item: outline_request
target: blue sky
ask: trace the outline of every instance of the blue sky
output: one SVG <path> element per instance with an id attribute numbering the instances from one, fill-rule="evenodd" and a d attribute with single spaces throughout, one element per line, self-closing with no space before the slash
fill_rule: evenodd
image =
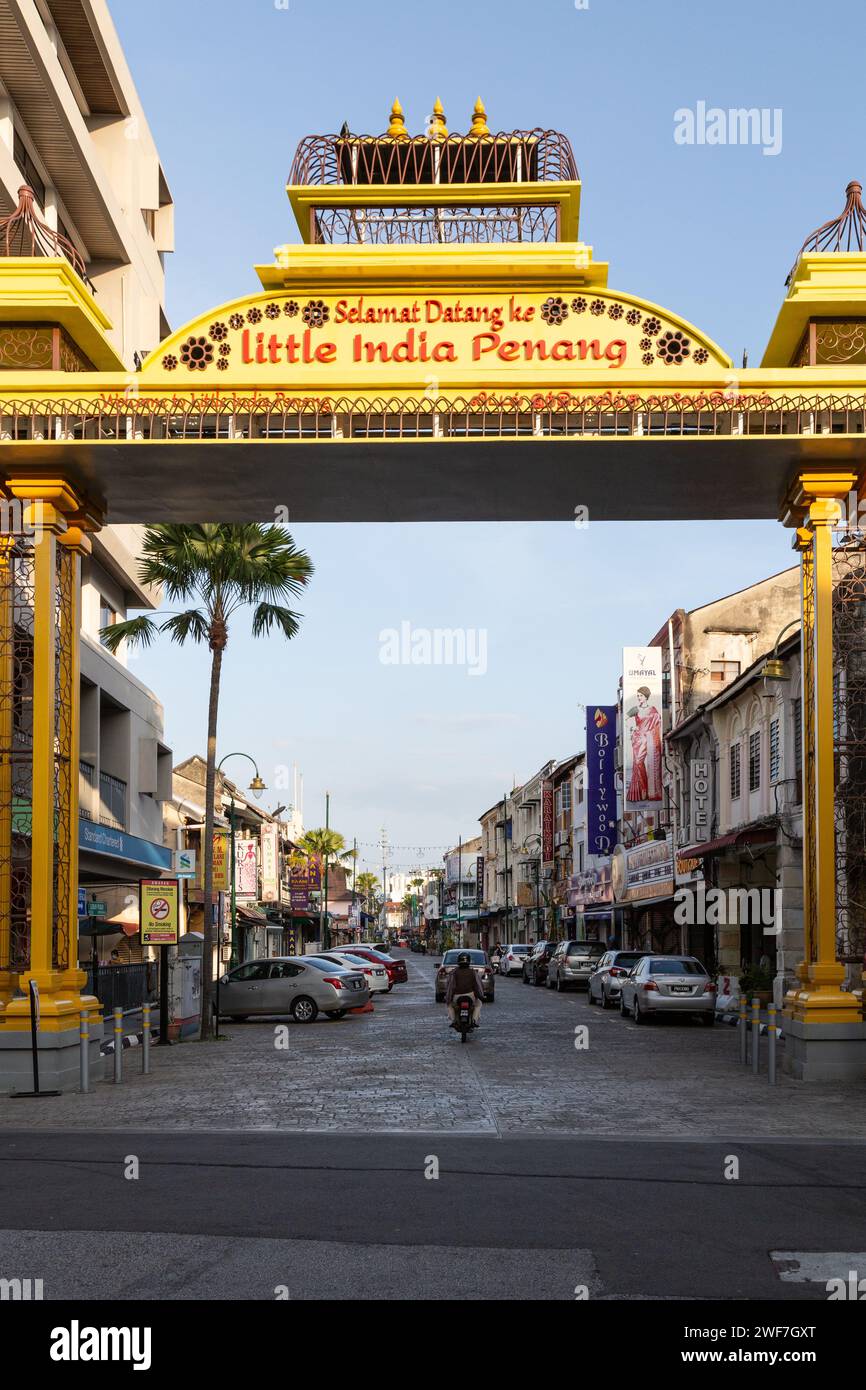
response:
<path id="1" fill-rule="evenodd" d="M 300 137 L 340 129 L 381 132 L 395 94 L 402 100 L 410 130 L 421 130 L 435 96 L 441 96 L 451 130 L 467 129 L 475 97 L 483 95 L 492 129 L 541 126 L 563 130 L 573 143 L 582 181 L 581 235 L 610 266 L 610 286 L 658 302 L 696 324 L 739 361 L 744 348 L 757 364 L 784 293 L 784 278 L 806 233 L 842 209 L 847 180 L 862 176 L 866 116 L 860 93 L 866 19 L 861 0 L 729 0 L 715 7 L 688 0 L 588 0 L 499 1 L 437 0 L 436 5 L 342 0 L 113 0 L 111 8 L 176 200 L 177 250 L 169 260 L 168 314 L 175 327 L 212 305 L 258 288 L 252 265 L 270 260 L 275 244 L 297 239 L 283 186 Z M 773 523 L 592 524 L 582 532 L 565 522 L 545 525 L 298 525 L 292 532 L 316 563 L 299 639 L 253 643 L 243 620 L 232 631 L 223 684 L 220 752 L 242 749 L 256 756 L 269 787 L 294 760 L 305 773 L 305 823 L 322 823 L 326 787 L 332 794 L 332 824 L 366 847 L 385 825 L 399 866 L 438 858 L 418 851 L 477 833 L 477 816 L 517 779 L 583 746 L 583 704 L 614 699 L 623 645 L 645 643 L 675 607 L 691 608 L 790 565 L 789 535 Z M 166 645 L 137 658 L 132 669 L 165 699 L 167 734 L 178 759 L 204 747 L 207 654 Z M 405 620 L 417 627 L 469 627 L 488 632 L 487 674 L 472 678 L 461 668 L 386 666 L 379 661 L 379 633 Z M 782 150 L 769 157 L 757 146 L 685 146 L 674 142 L 674 112 L 702 101 L 711 106 L 781 110 Z"/>

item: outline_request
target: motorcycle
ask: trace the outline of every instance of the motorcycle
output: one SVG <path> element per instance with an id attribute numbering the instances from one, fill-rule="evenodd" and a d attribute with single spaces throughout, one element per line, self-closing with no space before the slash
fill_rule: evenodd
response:
<path id="1" fill-rule="evenodd" d="M 461 1044 L 465 1044 L 468 1035 L 476 1026 L 473 1021 L 473 1001 L 470 996 L 462 995 L 455 1002 L 455 1020 L 452 1026 L 460 1033 Z"/>

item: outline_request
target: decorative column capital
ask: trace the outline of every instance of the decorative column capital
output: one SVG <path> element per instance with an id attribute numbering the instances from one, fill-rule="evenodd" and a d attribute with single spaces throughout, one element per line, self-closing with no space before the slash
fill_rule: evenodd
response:
<path id="1" fill-rule="evenodd" d="M 799 474 L 788 489 L 781 512 L 781 519 L 784 525 L 801 528 L 807 519 L 826 520 L 830 518 L 811 515 L 814 503 L 833 501 L 837 503 L 844 501 L 857 486 L 859 476 L 854 470 L 838 469 L 823 471 L 811 470 Z"/>

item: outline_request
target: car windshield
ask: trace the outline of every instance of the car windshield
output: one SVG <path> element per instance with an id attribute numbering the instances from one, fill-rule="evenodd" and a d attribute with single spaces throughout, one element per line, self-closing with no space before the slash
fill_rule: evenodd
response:
<path id="1" fill-rule="evenodd" d="M 635 964 L 638 960 L 642 958 L 642 953 L 636 952 L 619 952 L 612 963 L 618 966 L 630 966 Z"/>
<path id="2" fill-rule="evenodd" d="M 364 958 L 351 953 L 346 953 L 341 959 L 350 963 L 357 963 L 360 965 L 369 965 L 372 963 Z"/>
<path id="3" fill-rule="evenodd" d="M 325 973 L 332 973 L 336 970 L 347 970 L 348 966 L 336 965 L 331 961 L 316 957 L 302 957 L 304 964 L 311 966 Z"/>
<path id="4" fill-rule="evenodd" d="M 704 975 L 707 971 L 695 960 L 680 958 L 653 958 L 650 964 L 650 973 L 666 975 Z"/>
<path id="5" fill-rule="evenodd" d="M 511 946 L 509 949 L 512 954 L 519 955 L 523 955 L 528 953 L 530 949 L 529 945 L 517 944 Z"/>
<path id="6" fill-rule="evenodd" d="M 460 950 L 453 949 L 446 951 L 443 960 L 443 966 L 456 966 L 461 955 L 468 955 L 471 966 L 481 966 L 487 963 L 486 953 L 482 950 L 472 949 Z"/>
<path id="7" fill-rule="evenodd" d="M 599 957 L 605 953 L 605 948 L 602 942 L 574 942 L 569 948 L 568 954 L 571 956 Z"/>

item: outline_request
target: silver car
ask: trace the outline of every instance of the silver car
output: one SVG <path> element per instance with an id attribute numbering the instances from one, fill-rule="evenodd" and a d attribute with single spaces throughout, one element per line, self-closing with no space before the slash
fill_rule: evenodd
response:
<path id="1" fill-rule="evenodd" d="M 491 1004 L 495 1002 L 495 982 L 492 968 L 486 951 L 480 949 L 464 948 L 452 948 L 446 951 L 437 970 L 434 982 L 434 997 L 437 1004 L 445 1001 L 449 976 L 457 967 L 459 956 L 464 954 L 469 957 L 469 961 L 482 988 L 484 1003 Z"/>
<path id="2" fill-rule="evenodd" d="M 249 961 L 220 978 L 219 1015 L 241 1020 L 252 1015 L 290 1015 L 298 1023 L 312 1023 L 320 1011 L 330 1018 L 342 1018 L 349 1009 L 364 1006 L 371 996 L 364 974 L 340 968 L 328 962 L 304 957 L 280 957 Z"/>
<path id="3" fill-rule="evenodd" d="M 712 1026 L 715 1020 L 716 987 L 701 962 L 694 957 L 645 955 L 638 962 L 623 982 L 620 994 L 620 1007 L 622 1015 L 631 1017 L 638 1025 L 658 1013 L 698 1015 L 706 1026 Z"/>
<path id="4" fill-rule="evenodd" d="M 549 963 L 547 979 L 547 986 L 560 992 L 583 985 L 587 985 L 591 974 L 598 960 L 605 954 L 607 949 L 603 943 L 586 941 L 569 940 L 560 943 Z"/>
<path id="5" fill-rule="evenodd" d="M 589 978 L 587 986 L 587 998 L 590 1005 L 600 1001 L 603 1009 L 614 1008 L 619 1000 L 622 984 L 631 970 L 646 952 L 638 951 L 609 950 L 598 961 Z"/>

